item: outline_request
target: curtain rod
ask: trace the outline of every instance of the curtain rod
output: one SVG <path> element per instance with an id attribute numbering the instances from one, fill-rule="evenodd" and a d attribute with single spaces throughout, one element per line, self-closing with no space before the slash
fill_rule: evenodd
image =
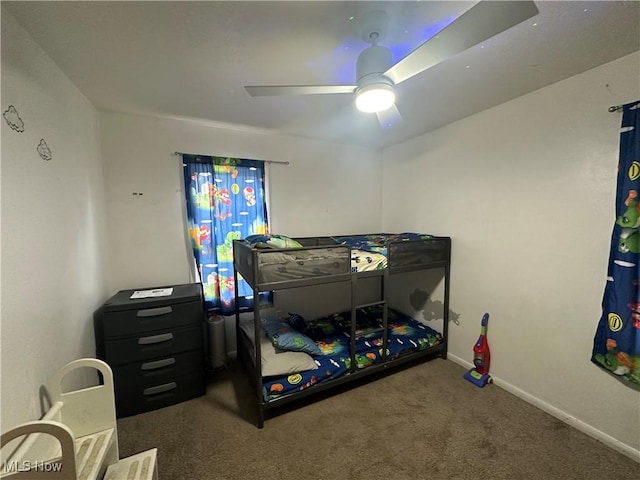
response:
<path id="1" fill-rule="evenodd" d="M 288 165 L 291 163 L 288 161 L 264 161 L 264 163 L 271 164 L 277 164 Z M 177 151 L 173 153 L 173 155 L 177 156 L 181 156 L 185 153 L 181 152 L 177 152 Z M 208 155 L 201 155 L 204 156 L 210 156 Z"/>
<path id="2" fill-rule="evenodd" d="M 623 105 L 616 105 L 614 106 L 610 106 L 608 109 L 609 112 L 615 112 L 623 109 Z"/>

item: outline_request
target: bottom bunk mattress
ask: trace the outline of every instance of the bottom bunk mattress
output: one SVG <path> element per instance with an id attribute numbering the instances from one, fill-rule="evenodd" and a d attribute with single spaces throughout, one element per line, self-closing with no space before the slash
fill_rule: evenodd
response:
<path id="1" fill-rule="evenodd" d="M 263 363 L 263 397 L 266 402 L 342 376 L 351 370 L 350 342 L 351 334 L 351 311 L 314 320 L 308 321 L 297 315 L 290 315 L 288 321 L 295 330 L 311 339 L 319 349 L 320 354 L 308 355 L 313 363 L 297 370 L 294 364 L 280 369 L 282 373 L 276 374 L 269 364 L 265 369 L 265 357 L 279 357 L 285 354 L 304 352 L 283 352 L 276 349 L 265 334 L 261 344 Z M 440 333 L 396 310 L 388 308 L 388 322 L 387 361 L 391 361 L 407 353 L 425 350 L 439 344 L 442 339 Z M 383 342 L 382 306 L 375 306 L 356 310 L 355 369 L 361 369 L 380 362 L 384 359 Z M 240 324 L 250 339 L 254 335 L 247 330 L 253 330 L 253 323 Z M 285 361 L 283 356 L 279 362 Z"/>

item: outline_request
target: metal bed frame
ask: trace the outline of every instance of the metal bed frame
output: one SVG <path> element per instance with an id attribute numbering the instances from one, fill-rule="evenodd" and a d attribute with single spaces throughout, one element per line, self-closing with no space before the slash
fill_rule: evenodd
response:
<path id="1" fill-rule="evenodd" d="M 236 309 L 236 333 L 238 357 L 245 366 L 255 389 L 257 404 L 257 427 L 263 429 L 266 411 L 337 386 L 419 359 L 436 356 L 446 359 L 447 355 L 451 247 L 451 237 L 433 237 L 421 240 L 388 241 L 387 246 L 387 267 L 379 270 L 351 273 L 350 261 L 347 270 L 332 274 L 274 281 L 261 280 L 259 269 L 259 255 L 277 252 L 299 252 L 301 248 L 271 249 L 253 248 L 244 240 L 234 240 L 233 245 L 234 267 L 234 281 L 237 286 L 239 273 L 253 289 L 254 343 L 250 340 L 240 327 L 240 312 Z M 349 285 L 351 298 L 351 340 L 350 348 L 351 366 L 346 374 L 300 391 L 267 401 L 263 398 L 260 339 L 262 335 L 260 317 L 259 293 L 331 283 L 343 282 Z M 386 299 L 390 277 L 395 274 L 440 268 L 444 271 L 443 325 L 441 342 L 437 345 L 420 351 L 409 351 L 394 359 L 387 359 L 388 327 L 388 307 Z M 357 369 L 355 358 L 356 310 L 375 305 L 383 306 L 383 358 L 381 363 L 374 364 L 363 369 Z M 364 304 L 356 304 L 356 293 L 358 278 L 381 277 L 380 301 Z M 351 247 L 336 243 L 332 236 L 315 237 L 295 238 L 305 250 L 322 249 L 349 249 L 349 260 L 351 257 Z M 236 306 L 238 303 L 238 289 L 236 289 Z"/>

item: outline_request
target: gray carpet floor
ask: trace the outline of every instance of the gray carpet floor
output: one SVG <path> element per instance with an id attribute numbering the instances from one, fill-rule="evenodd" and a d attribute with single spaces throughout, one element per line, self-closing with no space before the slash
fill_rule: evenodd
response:
<path id="1" fill-rule="evenodd" d="M 196 479 L 200 480 L 251 479 L 470 479 L 640 479 L 640 464 L 576 430 L 494 385 L 479 389 L 463 379 L 464 368 L 448 360 L 434 359 L 334 392 L 313 396 L 275 412 L 266 420 L 264 430 L 254 427 L 256 414 L 249 382 L 241 366 L 232 363 L 229 368 L 210 377 L 206 395 L 177 405 L 117 420 L 121 457 L 157 446 L 160 480 Z"/>

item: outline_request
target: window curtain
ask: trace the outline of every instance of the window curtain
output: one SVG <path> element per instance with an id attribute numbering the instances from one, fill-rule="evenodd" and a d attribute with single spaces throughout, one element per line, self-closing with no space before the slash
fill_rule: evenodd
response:
<path id="1" fill-rule="evenodd" d="M 203 287 L 206 308 L 210 313 L 233 314 L 237 310 L 250 310 L 253 305 L 253 291 L 245 281 L 239 277 L 238 286 L 234 286 L 233 239 L 240 239 L 252 234 L 263 234 L 268 232 L 265 186 L 264 161 L 182 154 L 183 162 L 188 230 L 198 271 Z M 235 291 L 238 287 L 239 305 L 235 306 Z"/>
<path id="2" fill-rule="evenodd" d="M 616 218 L 613 229 L 609 260 L 608 275 L 602 305 L 602 314 L 596 330 L 592 355 L 593 363 L 611 372 L 629 384 L 640 385 L 640 190 L 640 101 L 623 106 L 622 130 L 620 136 L 620 154 L 618 167 L 616 205 Z"/>

